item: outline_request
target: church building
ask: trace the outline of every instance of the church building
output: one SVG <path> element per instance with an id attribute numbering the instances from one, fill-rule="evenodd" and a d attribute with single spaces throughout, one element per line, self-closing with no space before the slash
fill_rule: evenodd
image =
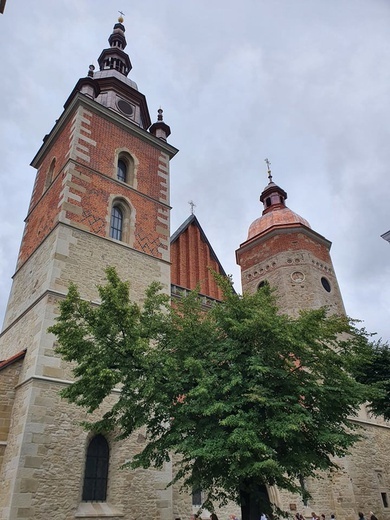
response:
<path id="1" fill-rule="evenodd" d="M 98 59 L 99 71 L 90 66 L 87 77 L 79 79 L 64 105 L 64 110 L 31 162 L 37 172 L 0 340 L 0 519 L 5 520 L 141 519 L 160 520 L 188 519 L 193 511 L 193 497 L 180 492 L 177 486 L 167 487 L 173 473 L 173 463 L 166 463 L 162 471 L 121 469 L 129 457 L 140 450 L 146 441 L 142 431 L 123 441 L 114 441 L 113 435 L 95 435 L 79 426 L 87 415 L 84 410 L 61 399 L 58 392 L 72 381 L 72 368 L 55 353 L 55 337 L 47 332 L 58 314 L 58 304 L 65 296 L 70 282 L 77 284 L 82 298 L 99 304 L 97 285 L 104 283 L 106 266 L 114 266 L 121 278 L 130 282 L 135 300 L 140 301 L 151 281 L 161 282 L 165 293 L 176 299 L 187 291 L 199 287 L 206 306 L 221 298 L 221 293 L 209 271 L 225 272 L 196 216 L 192 214 L 173 234 L 170 228 L 170 162 L 178 151 L 168 140 L 171 132 L 160 108 L 153 124 L 145 97 L 129 77 L 132 65 L 127 53 L 124 20 L 120 17 Z M 301 308 L 315 308 L 326 305 L 336 312 L 345 312 L 330 254 L 331 242 L 310 227 L 309 222 L 286 207 L 287 192 L 274 183 L 269 170 L 269 182 L 261 194 L 262 215 L 250 225 L 247 237 L 236 250 L 237 263 L 241 266 L 243 291 L 255 291 L 266 282 L 276 288 L 281 309 L 294 316 Z M 312 510 L 342 520 L 356 520 L 357 511 L 374 511 L 380 520 L 390 520 L 390 425 L 362 410 L 357 421 L 363 426 L 364 438 L 347 458 L 339 461 L 341 470 L 305 484 L 313 497 L 306 506 L 298 497 L 276 489 L 267 489 L 270 500 L 293 515 L 298 511 L 309 517 Z M 223 519 L 240 509 L 230 504 L 221 514 Z M 116 400 L 114 394 L 106 404 L 107 408 Z"/>

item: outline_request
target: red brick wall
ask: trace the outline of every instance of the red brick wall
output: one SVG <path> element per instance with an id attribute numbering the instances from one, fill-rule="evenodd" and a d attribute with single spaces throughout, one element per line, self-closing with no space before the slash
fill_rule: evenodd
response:
<path id="1" fill-rule="evenodd" d="M 168 240 L 168 226 L 161 223 L 157 225 L 167 229 L 167 235 L 160 234 L 156 229 L 158 210 L 168 208 L 158 200 L 162 195 L 161 178 L 157 173 L 161 153 L 159 149 L 135 136 L 131 135 L 123 128 L 97 114 L 92 114 L 88 128 L 92 131 L 87 137 L 96 142 L 96 146 L 88 145 L 89 162 L 80 157 L 74 165 L 75 171 L 82 174 L 81 179 L 76 175 L 72 176 L 71 182 L 81 187 L 85 192 L 69 186 L 69 194 L 75 193 L 76 198 L 68 197 L 64 200 L 69 202 L 76 208 L 76 212 L 66 211 L 65 217 L 75 225 L 100 236 L 107 236 L 107 224 L 110 212 L 110 196 L 125 197 L 130 201 L 134 208 L 136 216 L 133 247 L 154 256 L 161 258 L 161 254 L 158 250 L 161 246 L 161 240 Z M 72 137 L 71 132 L 74 113 L 70 116 L 51 147 L 45 155 L 39 168 L 26 223 L 25 235 L 22 241 L 18 264 L 19 268 L 57 224 L 62 208 L 64 184 L 66 170 L 69 174 L 69 150 Z M 138 159 L 137 180 L 137 190 L 116 180 L 116 171 L 115 156 L 116 150 L 126 148 Z M 54 157 L 56 161 L 52 184 L 46 190 L 46 176 Z M 77 214 L 77 208 L 81 208 L 81 214 Z M 81 201 L 76 199 L 81 196 Z"/>
<path id="2" fill-rule="evenodd" d="M 331 263 L 329 251 L 326 245 L 314 240 L 305 234 L 300 232 L 290 232 L 276 235 L 259 243 L 254 243 L 252 248 L 249 248 L 239 253 L 241 270 L 244 271 L 255 264 L 266 260 L 276 254 L 288 251 L 300 251 L 302 250 L 310 252 L 322 262 Z"/>
<path id="3" fill-rule="evenodd" d="M 222 299 L 221 289 L 217 286 L 208 268 L 220 273 L 218 263 L 211 257 L 209 248 L 207 243 L 203 241 L 198 226 L 191 224 L 178 238 L 171 246 L 171 260 L 172 264 L 171 273 L 171 283 L 191 290 L 195 289 L 198 283 L 200 284 L 200 293 L 216 299 Z"/>

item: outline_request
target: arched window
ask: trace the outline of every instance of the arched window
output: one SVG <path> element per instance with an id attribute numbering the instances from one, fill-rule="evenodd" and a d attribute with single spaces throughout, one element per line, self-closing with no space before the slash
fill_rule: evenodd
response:
<path id="1" fill-rule="evenodd" d="M 119 181 L 126 182 L 127 180 L 127 166 L 124 160 L 120 159 L 119 158 L 117 165 L 117 177 Z"/>
<path id="2" fill-rule="evenodd" d="M 127 184 L 134 187 L 135 175 L 135 161 L 133 157 L 129 153 L 125 152 L 121 152 L 118 157 L 116 168 L 116 174 L 118 180 Z"/>
<path id="3" fill-rule="evenodd" d="M 198 506 L 198 507 L 202 505 L 202 493 L 200 489 L 193 489 L 192 494 L 192 505 L 194 506 Z"/>
<path id="4" fill-rule="evenodd" d="M 122 210 L 118 205 L 114 205 L 111 212 L 110 231 L 110 237 L 118 240 L 122 240 L 123 224 L 123 214 Z"/>
<path id="5" fill-rule="evenodd" d="M 84 501 L 105 501 L 107 494 L 108 469 L 109 461 L 109 446 L 104 436 L 99 434 L 93 438 L 89 444 L 87 451 L 82 499 Z"/>

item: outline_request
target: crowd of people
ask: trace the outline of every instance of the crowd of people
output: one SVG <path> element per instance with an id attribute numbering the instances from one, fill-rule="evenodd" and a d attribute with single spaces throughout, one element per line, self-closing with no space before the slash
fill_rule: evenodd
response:
<path id="1" fill-rule="evenodd" d="M 367 516 L 367 518 L 363 512 L 359 512 L 357 520 L 379 520 L 375 514 L 371 510 Z M 326 520 L 325 514 L 321 514 L 319 517 L 315 512 L 311 512 L 311 520 Z M 302 514 L 297 512 L 295 515 L 295 520 L 307 520 Z M 264 512 L 258 520 L 269 520 L 268 516 Z M 210 520 L 219 520 L 217 515 L 213 512 L 210 516 Z M 202 518 L 198 515 L 192 515 L 191 520 L 202 520 Z M 234 514 L 229 515 L 229 520 L 239 520 Z M 335 514 L 330 514 L 330 520 L 336 520 Z"/>
<path id="2" fill-rule="evenodd" d="M 358 519 L 356 520 L 378 520 L 378 519 L 375 514 L 371 511 L 370 511 L 366 518 L 365 514 L 363 512 L 359 512 L 358 515 Z M 319 517 L 315 512 L 311 512 L 311 520 L 326 520 L 326 518 L 325 514 L 321 514 Z M 295 520 L 305 520 L 304 516 L 300 513 L 296 513 L 295 518 Z M 330 520 L 336 520 L 334 514 L 330 514 Z"/>

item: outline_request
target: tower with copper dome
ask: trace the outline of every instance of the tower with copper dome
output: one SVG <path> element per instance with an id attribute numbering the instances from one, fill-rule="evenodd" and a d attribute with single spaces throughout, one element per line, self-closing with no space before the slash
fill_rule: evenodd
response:
<path id="1" fill-rule="evenodd" d="M 236 253 L 237 263 L 241 266 L 242 291 L 253 293 L 266 283 L 276 290 L 277 304 L 282 312 L 295 316 L 303 309 L 314 309 L 325 306 L 333 313 L 344 314 L 345 310 L 330 255 L 331 242 L 311 228 L 309 222 L 286 206 L 287 193 L 273 181 L 269 170 L 269 182 L 261 194 L 260 200 L 263 204 L 262 215 L 250 225 L 246 241 L 242 243 Z M 351 520 L 357 516 L 357 511 L 366 509 L 367 504 L 375 504 L 371 508 L 384 514 L 388 507 L 384 473 L 389 466 L 389 456 L 388 451 L 389 431 L 382 418 L 373 418 L 366 407 L 362 406 L 357 417 L 350 418 L 364 431 L 361 441 L 353 447 L 350 454 L 343 458 L 334 458 L 338 471 L 321 474 L 321 480 L 309 478 L 302 483 L 311 496 L 309 502 L 304 503 L 298 497 L 281 490 L 268 489 L 273 501 L 283 510 L 302 512 L 307 519 L 313 512 L 334 513 L 336 517 Z"/>
<path id="2" fill-rule="evenodd" d="M 296 315 L 301 309 L 318 308 L 326 305 L 333 313 L 344 313 L 344 307 L 330 255 L 331 242 L 312 229 L 308 221 L 286 206 L 287 193 L 273 182 L 269 169 L 269 182 L 260 195 L 260 200 L 263 204 L 262 215 L 250 225 L 246 241 L 242 243 L 236 253 L 237 262 L 241 268 L 242 288 L 244 292 L 254 292 L 265 283 L 276 289 L 279 307 L 291 315 Z"/>

